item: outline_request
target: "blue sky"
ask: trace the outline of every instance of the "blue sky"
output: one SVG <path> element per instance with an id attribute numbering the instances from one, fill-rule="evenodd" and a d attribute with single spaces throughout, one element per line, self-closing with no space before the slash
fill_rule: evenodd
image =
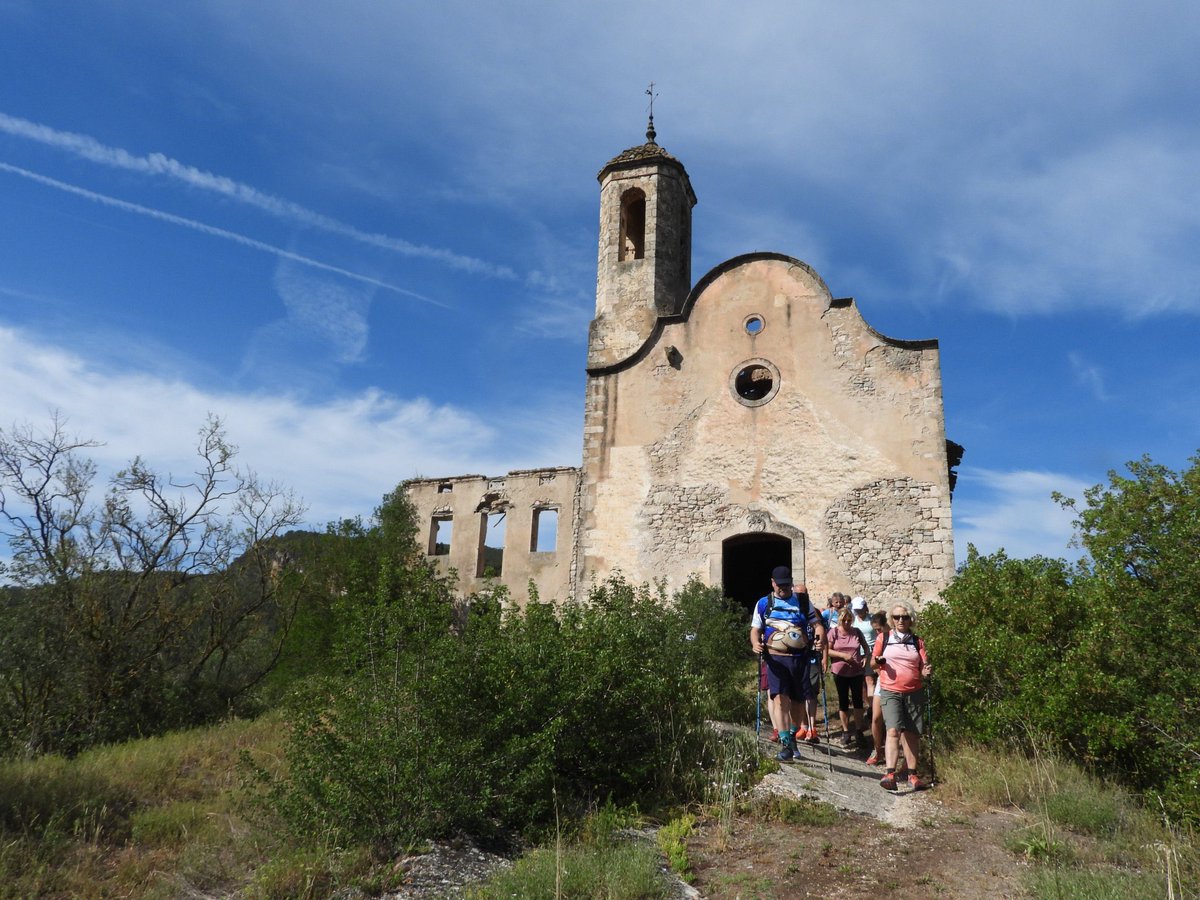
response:
<path id="1" fill-rule="evenodd" d="M 401 478 L 579 464 L 586 327 L 593 311 L 599 167 L 643 138 L 647 82 L 656 81 L 658 142 L 685 163 L 696 191 L 693 275 L 743 252 L 770 249 L 812 264 L 837 296 L 853 296 L 874 328 L 900 339 L 940 339 L 948 435 L 967 447 L 954 502 L 957 548 L 1070 555 L 1071 518 L 1048 499 L 1054 489 L 1073 495 L 1142 453 L 1178 468 L 1199 448 L 1197 322 L 1200 311 L 1200 5 L 1182 2 L 1094 3 L 711 3 L 414 3 L 197 0 L 87 3 L 0 1 L 0 422 L 44 423 L 57 408 L 75 433 L 105 442 L 95 453 L 105 467 L 140 454 L 162 471 L 186 471 L 193 437 L 209 412 L 222 416 L 246 463 L 304 496 L 312 523 L 368 512 Z"/>

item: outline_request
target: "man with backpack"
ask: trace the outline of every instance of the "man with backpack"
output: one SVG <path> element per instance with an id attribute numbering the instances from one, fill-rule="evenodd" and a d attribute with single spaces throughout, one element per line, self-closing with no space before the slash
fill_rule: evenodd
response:
<path id="1" fill-rule="evenodd" d="M 811 653 L 823 649 L 825 637 L 825 626 L 819 611 L 814 608 L 804 585 L 793 586 L 790 569 L 784 565 L 774 568 L 771 576 L 772 592 L 756 603 L 751 625 L 750 640 L 752 648 L 766 663 L 769 693 L 772 699 L 778 698 L 779 737 L 781 747 L 777 759 L 790 762 L 797 755 L 796 732 L 810 691 L 808 667 Z"/>

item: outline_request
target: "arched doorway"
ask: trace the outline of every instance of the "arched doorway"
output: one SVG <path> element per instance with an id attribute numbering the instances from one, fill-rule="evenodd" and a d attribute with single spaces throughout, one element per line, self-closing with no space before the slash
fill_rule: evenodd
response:
<path id="1" fill-rule="evenodd" d="M 759 532 L 734 535 L 722 541 L 722 587 L 725 594 L 750 612 L 755 602 L 770 592 L 770 578 L 772 569 L 778 566 L 792 566 L 792 542 L 789 538 L 773 534 Z"/>

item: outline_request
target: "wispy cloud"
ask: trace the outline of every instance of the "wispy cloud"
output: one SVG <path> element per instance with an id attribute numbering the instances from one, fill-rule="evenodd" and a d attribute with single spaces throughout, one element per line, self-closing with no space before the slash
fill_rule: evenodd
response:
<path id="1" fill-rule="evenodd" d="M 1014 158 L 998 162 L 993 171 L 979 171 L 965 180 L 961 191 L 964 203 L 940 241 L 943 257 L 962 261 L 963 282 L 994 308 L 1011 313 L 1044 312 L 1084 306 L 1118 308 L 1134 318 L 1169 311 L 1200 312 L 1200 266 L 1191 250 L 1200 239 L 1200 208 L 1188 199 L 1200 195 L 1200 146 L 1195 139 L 1147 132 L 1115 136 L 1032 167 Z"/>
<path id="2" fill-rule="evenodd" d="M 418 244 L 383 234 L 367 232 L 293 202 L 263 192 L 249 185 L 193 167 L 159 153 L 138 156 L 120 148 L 108 146 L 87 135 L 57 130 L 45 125 L 0 113 L 0 132 L 37 142 L 99 164 L 144 175 L 169 178 L 200 190 L 211 192 L 297 224 L 345 237 L 360 243 L 408 256 L 432 260 L 460 270 L 496 278 L 511 279 L 517 277 L 512 269 L 445 249 Z"/>
<path id="3" fill-rule="evenodd" d="M 337 274 L 341 276 L 448 309 L 446 304 L 423 295 L 368 276 L 310 258 L 238 233 L 170 213 L 116 198 L 73 185 L 0 161 L 0 170 L 101 204 L 191 229 L 198 232 L 227 240 L 313 268 Z"/>
<path id="4" fill-rule="evenodd" d="M 320 389 L 335 381 L 339 367 L 361 362 L 365 357 L 369 334 L 368 316 L 373 291 L 313 273 L 286 260 L 280 260 L 275 274 L 274 287 L 284 306 L 285 316 L 254 330 L 248 337 L 248 346 L 239 375 L 252 375 L 255 384 L 293 391 Z"/>
<path id="5" fill-rule="evenodd" d="M 956 555 L 960 562 L 965 559 L 968 544 L 972 544 L 982 553 L 991 553 L 1003 548 L 1010 557 L 1022 558 L 1036 556 L 1077 558 L 1081 551 L 1069 546 L 1074 533 L 1072 522 L 1075 514 L 1063 509 L 1051 499 L 1051 494 L 1056 491 L 1069 496 L 1081 496 L 1089 485 L 1067 474 L 1023 470 L 1008 471 L 974 469 L 962 473 L 960 480 L 970 484 L 972 501 L 956 501 L 954 512 Z"/>
<path id="6" fill-rule="evenodd" d="M 469 472 L 500 475 L 511 469 L 543 465 L 578 464 L 580 424 L 574 404 L 561 397 L 537 399 L 526 408 L 494 413 L 507 423 L 501 430 L 469 410 L 416 397 L 402 398 L 375 388 L 311 403 L 287 394 L 245 394 L 212 391 L 171 375 L 107 370 L 80 355 L 17 330 L 0 326 L 0 383 L 5 384 L 4 427 L 16 422 L 46 423 L 52 410 L 59 410 L 68 421 L 70 433 L 104 442 L 93 454 L 103 470 L 111 471 L 138 454 L 159 471 L 191 472 L 194 434 L 211 411 L 225 420 L 232 441 L 241 448 L 241 461 L 265 477 L 290 486 L 309 504 L 309 521 L 317 523 L 370 512 L 385 493 L 406 477 L 448 475 Z"/>
<path id="7" fill-rule="evenodd" d="M 1089 390 L 1097 401 L 1106 402 L 1108 398 L 1104 383 L 1103 372 L 1100 367 L 1087 361 L 1079 352 L 1072 351 L 1067 356 L 1077 382 Z"/>

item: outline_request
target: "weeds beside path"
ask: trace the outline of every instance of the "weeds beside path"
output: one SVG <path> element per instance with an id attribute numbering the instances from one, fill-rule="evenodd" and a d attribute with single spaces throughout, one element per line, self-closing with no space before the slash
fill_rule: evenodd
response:
<path id="1" fill-rule="evenodd" d="M 934 791 L 889 793 L 878 786 L 881 769 L 866 766 L 861 755 L 825 744 L 802 747 L 800 759 L 766 776 L 726 826 L 712 820 L 696 830 L 688 847 L 694 874 L 692 882 L 704 897 L 771 897 L 793 895 L 856 897 L 977 897 L 1000 898 L 1021 896 L 1020 868 L 1012 854 L 1003 849 L 1003 837 L 1013 826 L 1016 815 L 991 812 L 973 816 L 947 810 Z M 762 742 L 762 753 L 773 754 L 777 745 Z"/>
<path id="2" fill-rule="evenodd" d="M 824 746 L 803 748 L 800 760 L 769 775 L 729 814 L 710 816 L 694 828 L 687 845 L 692 885 L 706 898 L 801 896 L 939 898 L 1077 898 L 1087 900 L 1198 896 L 1185 873 L 1194 871 L 1194 845 L 1188 836 L 1163 828 L 1120 791 L 1087 778 L 1078 768 L 1051 758 L 1027 759 L 984 749 L 963 748 L 945 758 L 945 784 L 930 791 L 890 793 L 879 788 L 880 769 L 867 767 L 856 754 Z M 1159 855 L 1172 853 L 1176 868 L 1169 894 Z M 763 741 L 759 750 L 773 756 L 776 746 Z"/>

